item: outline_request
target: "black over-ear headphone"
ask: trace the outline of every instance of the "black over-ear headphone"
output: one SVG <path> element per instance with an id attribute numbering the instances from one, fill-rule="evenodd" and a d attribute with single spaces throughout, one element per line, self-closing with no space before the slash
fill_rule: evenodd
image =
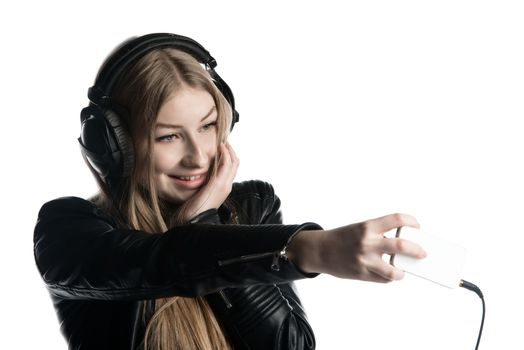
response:
<path id="1" fill-rule="evenodd" d="M 132 141 L 123 126 L 119 114 L 125 113 L 125 109 L 111 101 L 111 95 L 112 89 L 117 80 L 129 66 L 148 53 L 155 49 L 168 47 L 178 49 L 187 53 L 203 64 L 218 88 L 231 106 L 233 112 L 231 130 L 239 119 L 239 115 L 235 108 L 234 97 L 230 88 L 214 70 L 217 64 L 215 60 L 204 47 L 192 39 L 178 35 L 166 33 L 155 33 L 134 38 L 126 42 L 107 58 L 100 71 L 93 86 L 88 91 L 88 97 L 91 103 L 81 111 L 81 134 L 78 139 L 82 152 L 92 167 L 106 182 L 111 187 L 117 183 L 120 178 L 129 176 L 133 167 L 134 155 Z"/>

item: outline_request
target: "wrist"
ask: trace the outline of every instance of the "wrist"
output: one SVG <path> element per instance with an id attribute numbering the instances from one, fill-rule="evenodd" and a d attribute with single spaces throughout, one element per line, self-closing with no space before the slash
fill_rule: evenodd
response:
<path id="1" fill-rule="evenodd" d="M 320 263 L 321 263 L 320 254 L 320 238 L 322 235 L 323 230 L 304 230 L 297 233 L 293 238 L 287 247 L 286 251 L 286 255 L 291 262 L 297 266 L 297 268 L 306 273 L 317 273 L 321 272 Z"/>

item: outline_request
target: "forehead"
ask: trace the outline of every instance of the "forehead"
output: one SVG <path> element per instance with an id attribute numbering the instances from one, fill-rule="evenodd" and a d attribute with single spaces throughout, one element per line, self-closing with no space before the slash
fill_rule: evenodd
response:
<path id="1" fill-rule="evenodd" d="M 185 87 L 172 94 L 160 108 L 157 118 L 157 123 L 176 124 L 184 124 L 199 123 L 203 117 L 205 117 L 215 105 L 214 100 L 210 93 L 205 90 Z"/>

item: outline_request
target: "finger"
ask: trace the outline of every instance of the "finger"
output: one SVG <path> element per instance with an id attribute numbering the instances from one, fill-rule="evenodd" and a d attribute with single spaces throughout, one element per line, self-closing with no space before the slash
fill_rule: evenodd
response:
<path id="1" fill-rule="evenodd" d="M 363 281 L 373 282 L 380 283 L 389 283 L 392 281 L 390 280 L 385 278 L 375 273 L 370 271 L 368 274 L 368 275 L 360 277 L 359 279 Z"/>
<path id="2" fill-rule="evenodd" d="M 228 158 L 228 170 L 233 173 L 233 178 L 236 173 L 239 163 L 238 157 L 237 157 L 235 152 L 232 147 L 229 143 L 225 143 L 224 145 Z"/>
<path id="3" fill-rule="evenodd" d="M 235 172 L 239 165 L 239 159 L 231 144 L 227 143 L 226 145 L 228 149 L 229 153 L 231 157 L 232 163 L 235 168 Z"/>
<path id="4" fill-rule="evenodd" d="M 401 270 L 385 262 L 380 258 L 378 258 L 375 263 L 368 268 L 371 273 L 375 274 L 388 281 L 393 281 L 402 279 L 404 276 L 404 271 Z"/>
<path id="5" fill-rule="evenodd" d="M 233 172 L 233 174 L 236 174 L 236 171 L 238 167 L 239 161 L 239 160 L 234 150 L 231 145 L 228 142 L 224 144 L 225 149 L 224 154 L 227 154 L 229 157 L 229 161 L 230 161 L 229 165 L 231 168 Z"/>
<path id="6" fill-rule="evenodd" d="M 233 168 L 234 173 L 236 174 L 236 171 L 240 162 L 235 151 L 229 142 L 225 144 L 227 145 L 226 146 L 228 151 L 231 158 L 231 165 Z"/>
<path id="7" fill-rule="evenodd" d="M 219 165 L 220 167 L 224 167 L 228 166 L 231 162 L 231 157 L 229 153 L 229 151 L 227 147 L 224 143 L 221 143 L 220 146 L 220 160 Z"/>
<path id="8" fill-rule="evenodd" d="M 397 214 L 392 214 L 370 220 L 369 224 L 381 233 L 386 232 L 392 229 L 404 226 L 408 226 L 416 228 L 419 228 L 420 226 L 416 218 L 408 214 L 396 213 Z"/>
<path id="9" fill-rule="evenodd" d="M 225 143 L 220 143 L 220 151 L 221 153 L 219 166 L 217 174 L 217 179 L 219 183 L 230 188 L 231 185 L 236 175 L 238 167 L 238 161 L 235 160 L 236 157 L 232 148 L 229 144 Z"/>
<path id="10" fill-rule="evenodd" d="M 388 254 L 401 254 L 411 256 L 417 258 L 423 258 L 427 255 L 423 248 L 419 245 L 411 241 L 398 238 L 384 238 L 380 240 L 377 246 L 378 252 Z"/>
<path id="11" fill-rule="evenodd" d="M 221 173 L 225 181 L 229 183 L 235 178 L 238 167 L 238 159 L 234 151 L 229 143 L 222 144 L 224 148 L 223 157 L 229 159 L 223 163 L 221 169 Z"/>
<path id="12" fill-rule="evenodd" d="M 238 158 L 236 154 L 236 153 L 233 148 L 229 142 L 228 143 L 227 141 L 226 146 L 231 156 L 231 159 L 234 160 L 238 160 Z"/>

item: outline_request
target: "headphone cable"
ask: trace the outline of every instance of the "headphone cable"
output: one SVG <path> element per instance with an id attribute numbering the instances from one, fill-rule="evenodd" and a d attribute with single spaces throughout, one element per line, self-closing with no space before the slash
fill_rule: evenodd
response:
<path id="1" fill-rule="evenodd" d="M 479 345 L 483 329 L 485 314 L 485 303 L 483 295 L 479 287 L 478 287 L 474 284 L 465 280 L 461 280 L 460 283 L 460 287 L 462 287 L 471 291 L 475 292 L 480 298 L 482 302 L 482 317 L 481 322 L 480 329 L 476 345 L 475 350 L 478 350 Z"/>

